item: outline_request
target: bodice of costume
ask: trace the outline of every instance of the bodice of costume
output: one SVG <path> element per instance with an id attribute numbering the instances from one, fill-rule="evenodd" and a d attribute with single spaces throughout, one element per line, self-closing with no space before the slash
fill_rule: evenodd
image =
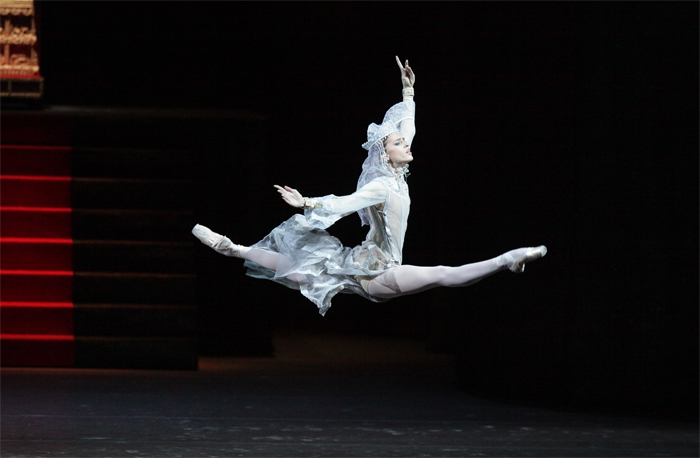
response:
<path id="1" fill-rule="evenodd" d="M 387 178 L 378 178 L 386 188 L 386 199 L 384 203 L 369 208 L 370 221 L 370 230 L 366 240 L 374 242 L 390 255 L 391 261 L 390 267 L 402 264 L 402 252 L 407 226 L 408 215 L 410 210 L 410 198 L 406 184 Z"/>

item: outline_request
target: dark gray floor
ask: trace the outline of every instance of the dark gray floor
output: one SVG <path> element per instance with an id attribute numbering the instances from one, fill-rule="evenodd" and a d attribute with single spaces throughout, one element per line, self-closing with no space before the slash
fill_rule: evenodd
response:
<path id="1" fill-rule="evenodd" d="M 276 359 L 202 359 L 199 372 L 26 369 L 2 369 L 2 457 L 61 457 L 227 457 L 232 456 L 337 457 L 492 456 L 661 457 L 698 456 L 698 424 L 690 423 L 573 413 L 509 405 L 479 399 L 453 389 L 453 372 L 450 358 L 426 354 L 420 342 L 364 337 L 289 335 L 276 338 Z"/>

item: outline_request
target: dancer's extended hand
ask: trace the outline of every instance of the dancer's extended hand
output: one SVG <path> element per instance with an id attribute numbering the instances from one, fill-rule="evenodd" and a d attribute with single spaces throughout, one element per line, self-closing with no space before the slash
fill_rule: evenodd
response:
<path id="1" fill-rule="evenodd" d="M 278 191 L 281 195 L 283 200 L 288 204 L 293 207 L 298 208 L 302 208 L 304 205 L 304 199 L 302 195 L 295 189 L 291 188 L 287 186 L 282 187 L 277 185 L 273 185 Z"/>
<path id="2" fill-rule="evenodd" d="M 400 60 L 398 56 L 396 56 L 396 61 L 399 66 L 401 70 L 401 77 L 402 83 L 404 88 L 409 87 L 413 87 L 415 83 L 415 75 L 409 65 L 408 59 L 406 60 L 405 65 L 406 66 L 402 65 Z"/>

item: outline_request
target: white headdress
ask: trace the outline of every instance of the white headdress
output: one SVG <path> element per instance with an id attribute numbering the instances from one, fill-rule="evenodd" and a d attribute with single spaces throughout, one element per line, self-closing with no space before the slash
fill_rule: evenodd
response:
<path id="1" fill-rule="evenodd" d="M 362 165 L 363 170 L 358 180 L 357 188 L 358 190 L 374 179 L 383 176 L 403 180 L 408 174 L 408 164 L 398 169 L 393 168 L 386 153 L 383 141 L 394 132 L 400 132 L 399 127 L 402 120 L 415 117 L 415 103 L 404 101 L 393 106 L 387 112 L 381 125 L 373 123 L 368 126 L 367 133 L 367 141 L 361 146 L 368 151 L 368 156 Z M 367 208 L 358 211 L 363 225 L 368 225 L 370 220 Z"/>

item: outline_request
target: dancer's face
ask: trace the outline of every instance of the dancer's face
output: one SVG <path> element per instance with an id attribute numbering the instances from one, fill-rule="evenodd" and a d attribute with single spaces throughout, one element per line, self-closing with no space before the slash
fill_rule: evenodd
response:
<path id="1" fill-rule="evenodd" d="M 413 156 L 408 145 L 399 132 L 395 132 L 386 139 L 384 144 L 386 152 L 393 167 L 401 167 L 407 164 L 413 160 Z"/>

